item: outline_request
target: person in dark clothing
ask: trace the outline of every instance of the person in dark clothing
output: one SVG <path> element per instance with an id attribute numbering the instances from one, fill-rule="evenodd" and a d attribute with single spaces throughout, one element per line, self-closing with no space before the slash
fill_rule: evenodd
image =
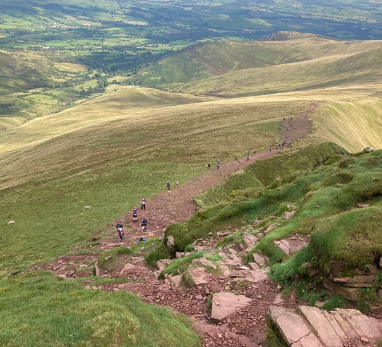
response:
<path id="1" fill-rule="evenodd" d="M 147 222 L 148 223 L 146 218 L 144 218 L 141 223 L 141 225 L 142 231 L 146 231 L 147 226 Z"/>
<path id="2" fill-rule="evenodd" d="M 122 221 L 120 220 L 116 226 L 117 231 L 121 242 L 123 241 L 124 231 L 124 226 Z"/>
<path id="3" fill-rule="evenodd" d="M 134 207 L 133 212 L 133 220 L 136 221 L 138 216 L 138 211 L 136 207 Z"/>

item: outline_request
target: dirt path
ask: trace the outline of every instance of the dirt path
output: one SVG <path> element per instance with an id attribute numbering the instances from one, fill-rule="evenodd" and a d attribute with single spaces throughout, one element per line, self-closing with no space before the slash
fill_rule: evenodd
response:
<path id="1" fill-rule="evenodd" d="M 160 236 L 165 228 L 174 222 L 182 222 L 189 218 L 195 213 L 196 205 L 193 199 L 202 192 L 221 183 L 234 172 L 252 164 L 257 161 L 266 159 L 276 155 L 287 148 L 290 144 L 293 145 L 294 141 L 304 137 L 310 133 L 310 123 L 306 116 L 315 109 L 315 104 L 312 104 L 306 112 L 300 117 L 292 119 L 284 119 L 280 125 L 280 129 L 281 137 L 284 139 L 279 148 L 264 152 L 255 154 L 251 153 L 250 159 L 247 161 L 245 157 L 229 162 L 221 164 L 218 170 L 214 164 L 205 173 L 199 177 L 177 187 L 171 187 L 171 189 L 160 194 L 146 204 L 146 210 L 138 210 L 138 220 L 134 222 L 132 218 L 132 212 L 126 213 L 124 217 L 124 222 L 129 224 L 135 231 L 126 236 L 129 243 L 133 241 L 131 239 L 143 234 L 140 229 L 140 222 L 143 218 L 147 218 L 149 224 L 147 229 L 150 235 Z"/>
<path id="2" fill-rule="evenodd" d="M 211 275 L 207 285 L 197 286 L 187 291 L 180 289 L 173 289 L 168 278 L 163 281 L 157 280 L 158 272 L 147 266 L 141 256 L 133 257 L 126 255 L 119 259 L 119 266 L 110 272 L 101 269 L 95 264 L 95 271 L 97 276 L 111 278 L 128 277 L 132 283 L 96 285 L 90 280 L 85 282 L 86 288 L 91 289 L 101 289 L 109 291 L 127 290 L 133 292 L 146 302 L 154 304 L 170 306 L 192 318 L 204 337 L 204 346 L 257 347 L 265 346 L 265 336 L 267 328 L 264 314 L 266 307 L 273 303 L 281 304 L 288 307 L 294 307 L 300 303 L 292 297 L 288 299 L 281 299 L 281 295 L 273 282 L 265 278 L 246 285 L 238 285 L 231 276 L 223 276 Z M 310 131 L 310 123 L 307 119 L 307 114 L 313 111 L 316 106 L 312 105 L 302 116 L 295 119 L 285 119 L 280 124 L 281 136 L 285 145 L 271 151 L 254 154 L 247 162 L 245 158 L 222 164 L 219 169 L 212 167 L 201 176 L 187 183 L 160 194 L 147 203 L 147 210 L 139 210 L 139 219 L 134 223 L 131 218 L 131 212 L 126 213 L 124 223 L 128 222 L 132 227 L 132 231 L 127 232 L 123 245 L 128 246 L 134 244 L 140 236 L 160 236 L 165 228 L 172 223 L 184 221 L 195 213 L 196 206 L 193 200 L 199 193 L 220 183 L 232 173 L 258 161 L 278 154 L 295 141 L 307 135 Z M 212 293 L 232 290 L 237 294 L 242 294 L 252 299 L 250 304 L 245 308 L 227 318 L 224 322 L 217 325 L 209 324 L 210 314 L 207 303 Z M 37 266 L 29 271 L 43 268 L 51 271 L 62 278 L 85 277 L 92 276 L 93 272 L 90 265 L 96 263 L 98 256 L 96 252 L 92 254 L 65 256 L 57 259 L 50 263 Z M 113 230 L 113 236 L 105 236 L 98 240 L 100 244 L 92 248 L 95 250 L 105 250 L 121 245 L 117 234 Z M 144 234 L 141 230 L 139 221 L 144 217 L 149 221 L 148 230 Z M 216 239 L 204 247 L 213 250 L 218 240 Z M 104 234 L 99 230 L 98 236 Z M 227 254 L 227 259 L 233 254 Z M 109 225 L 104 230 L 110 229 Z"/>

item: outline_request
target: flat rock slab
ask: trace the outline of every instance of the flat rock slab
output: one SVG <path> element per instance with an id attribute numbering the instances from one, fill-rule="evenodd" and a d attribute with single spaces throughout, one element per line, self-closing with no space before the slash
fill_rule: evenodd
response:
<path id="1" fill-rule="evenodd" d="M 236 295 L 232 293 L 228 292 L 221 292 L 214 295 L 212 299 L 212 304 L 211 323 L 218 323 L 220 322 L 230 315 L 238 311 L 248 305 L 252 300 L 243 295 Z"/>
<path id="2" fill-rule="evenodd" d="M 209 260 L 205 258 L 195 258 L 197 259 L 193 259 L 192 262 L 194 264 L 198 264 L 204 266 L 209 266 L 214 269 L 218 268 L 215 266 L 217 265 L 215 265 Z"/>
<path id="3" fill-rule="evenodd" d="M 265 262 L 265 258 L 258 254 L 254 253 L 253 256 L 254 262 L 258 264 L 260 266 L 264 266 Z"/>
<path id="4" fill-rule="evenodd" d="M 281 240 L 279 241 L 274 241 L 274 244 L 282 250 L 285 254 L 289 255 L 291 251 L 290 250 L 290 246 L 288 241 L 286 240 Z"/>
<path id="5" fill-rule="evenodd" d="M 272 320 L 287 344 L 293 347 L 342 347 L 348 344 L 349 341 L 362 341 L 362 346 L 374 346 L 377 340 L 382 337 L 381 322 L 373 318 L 363 315 L 360 311 L 352 309 L 338 309 L 330 312 L 318 309 L 317 307 L 299 306 L 297 311 L 285 308 L 281 306 L 270 306 L 267 311 L 268 318 Z"/>
<path id="6" fill-rule="evenodd" d="M 293 312 L 293 310 L 287 309 L 283 307 L 274 306 L 270 306 L 268 310 L 267 315 L 271 318 L 278 328 L 285 341 L 290 345 L 300 341 L 304 337 L 308 336 L 311 332 L 308 327 L 303 320 L 298 314 Z"/>
<path id="7" fill-rule="evenodd" d="M 371 318 L 364 315 L 358 310 L 354 310 L 336 309 L 336 310 L 352 327 L 358 335 L 358 336 L 367 338 L 371 341 L 376 341 L 377 339 L 382 337 L 382 333 L 380 330 L 379 324 L 377 320 Z"/>
<path id="8" fill-rule="evenodd" d="M 192 278 L 196 286 L 203 284 L 205 284 L 209 282 L 209 279 L 210 275 L 205 269 L 201 267 L 196 267 L 198 268 L 194 268 L 188 271 L 188 273 Z"/>
<path id="9" fill-rule="evenodd" d="M 255 235 L 245 232 L 242 233 L 243 239 L 243 241 L 246 248 L 249 249 L 253 248 L 256 245 L 257 241 L 257 237 Z"/>
<path id="10" fill-rule="evenodd" d="M 157 266 L 160 271 L 163 271 L 166 267 L 166 266 L 172 262 L 172 260 L 170 259 L 162 259 L 158 261 L 157 262 Z"/>
<path id="11" fill-rule="evenodd" d="M 318 335 L 321 341 L 323 342 L 325 346 L 332 347 L 344 347 L 341 340 L 330 323 L 321 310 L 316 307 L 304 306 L 300 306 L 299 308 L 302 314 L 307 320 L 311 325 Z"/>

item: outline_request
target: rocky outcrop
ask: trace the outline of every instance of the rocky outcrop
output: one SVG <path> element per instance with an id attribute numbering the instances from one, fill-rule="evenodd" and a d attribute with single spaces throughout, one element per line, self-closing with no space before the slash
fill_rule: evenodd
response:
<path id="1" fill-rule="evenodd" d="M 330 274 L 328 278 L 324 281 L 324 285 L 328 290 L 341 296 L 350 301 L 356 301 L 360 299 L 360 288 L 370 288 L 374 287 L 376 282 L 378 269 L 375 265 L 369 267 L 367 273 L 356 269 L 353 276 L 343 276 L 344 269 L 342 268 L 342 264 L 338 263 L 333 263 L 331 267 Z M 382 287 L 378 288 L 377 289 L 378 298 L 382 298 L 382 293 L 381 291 Z"/>
<path id="2" fill-rule="evenodd" d="M 256 244 L 258 239 L 257 238 L 255 235 L 245 232 L 242 233 L 244 246 L 245 246 L 247 250 L 252 249 Z"/>
<path id="3" fill-rule="evenodd" d="M 295 214 L 295 211 L 288 211 L 290 212 L 286 212 L 284 215 L 284 219 L 287 220 L 291 219 Z"/>
<path id="4" fill-rule="evenodd" d="M 360 343 L 364 346 L 372 346 L 382 335 L 379 322 L 373 318 L 367 317 L 357 310 L 351 309 L 338 309 L 330 312 L 321 310 L 315 307 L 303 306 L 299 306 L 297 311 L 278 306 L 270 306 L 267 311 L 267 318 L 271 320 L 274 324 L 287 344 L 293 347 L 341 347 L 348 346 L 348 342 Z"/>
<path id="5" fill-rule="evenodd" d="M 274 244 L 281 249 L 284 253 L 288 255 L 293 253 L 301 249 L 306 246 L 307 246 L 308 243 L 305 238 L 295 235 L 278 241 L 274 241 Z"/>

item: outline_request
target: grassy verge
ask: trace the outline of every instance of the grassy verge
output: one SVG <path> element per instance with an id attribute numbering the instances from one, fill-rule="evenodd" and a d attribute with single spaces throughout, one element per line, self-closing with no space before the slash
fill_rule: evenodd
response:
<path id="1" fill-rule="evenodd" d="M 2 314 L 2 323 L 0 329 L 0 345 L 11 347 L 16 346 L 20 347 L 35 346 L 57 347 L 61 346 L 84 347 L 89 346 L 110 347 L 118 345 L 122 347 L 171 346 L 185 346 L 194 347 L 201 346 L 198 337 L 192 332 L 190 322 L 183 316 L 177 315 L 162 307 L 145 304 L 136 296 L 127 292 L 110 293 L 94 290 L 87 290 L 69 281 L 65 281 L 47 273 L 37 272 L 32 274 L 16 276 L 0 282 L 0 307 Z"/>

